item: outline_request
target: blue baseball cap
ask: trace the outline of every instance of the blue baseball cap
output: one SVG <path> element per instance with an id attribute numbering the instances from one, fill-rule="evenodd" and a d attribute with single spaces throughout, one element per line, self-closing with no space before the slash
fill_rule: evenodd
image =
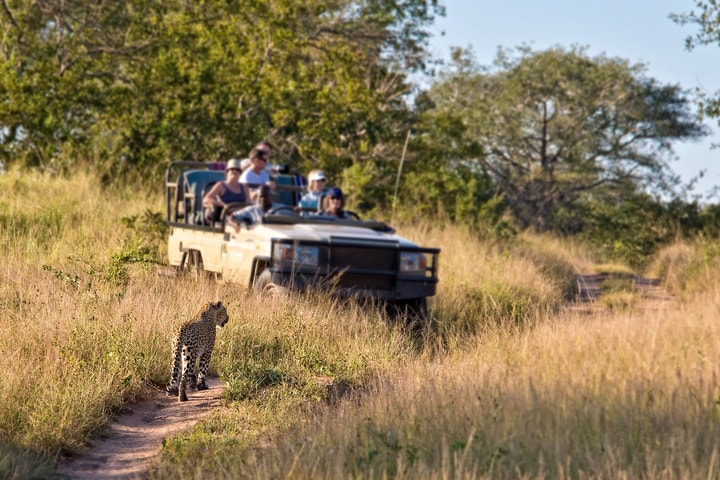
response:
<path id="1" fill-rule="evenodd" d="M 343 193 L 341 189 L 337 187 L 333 187 L 328 190 L 327 195 L 328 197 L 333 198 L 338 198 L 342 199 L 344 198 Z"/>

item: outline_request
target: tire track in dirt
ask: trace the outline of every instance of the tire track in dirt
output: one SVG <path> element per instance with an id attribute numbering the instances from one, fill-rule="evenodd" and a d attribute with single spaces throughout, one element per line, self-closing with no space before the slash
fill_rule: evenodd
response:
<path id="1" fill-rule="evenodd" d="M 109 424 L 107 435 L 97 439 L 90 445 L 72 457 L 64 459 L 58 464 L 58 473 L 77 480 L 132 479 L 143 478 L 154 462 L 158 460 L 162 451 L 163 440 L 188 429 L 210 415 L 213 411 L 221 406 L 221 397 L 226 385 L 215 378 L 206 378 L 208 389 L 201 391 L 189 390 L 187 402 L 179 402 L 177 397 L 167 397 L 164 391 L 156 387 L 149 387 L 149 395 L 147 399 L 130 406 L 131 412 L 119 415 L 117 419 Z"/>
<path id="2" fill-rule="evenodd" d="M 597 301 L 602 294 L 604 281 L 613 278 L 618 278 L 617 274 L 607 273 L 599 273 L 597 274 L 580 274 L 575 276 L 575 284 L 577 295 L 576 301 L 568 305 L 567 309 L 585 311 L 589 313 L 608 310 Z M 675 299 L 661 284 L 660 279 L 631 276 L 632 284 L 640 299 L 637 307 L 643 309 L 659 309 Z"/>

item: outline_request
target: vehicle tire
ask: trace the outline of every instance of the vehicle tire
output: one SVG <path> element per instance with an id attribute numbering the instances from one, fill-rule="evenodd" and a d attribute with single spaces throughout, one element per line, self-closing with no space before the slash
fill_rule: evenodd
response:
<path id="1" fill-rule="evenodd" d="M 184 263 L 177 271 L 178 275 L 188 275 L 192 278 L 197 279 L 204 277 L 204 269 L 201 252 L 197 250 L 189 250 L 187 253 Z"/>
<path id="2" fill-rule="evenodd" d="M 386 303 L 386 311 L 388 316 L 391 321 L 400 323 L 414 331 L 420 331 L 425 328 L 428 321 L 428 306 L 426 297 L 409 299 Z"/>
<path id="3" fill-rule="evenodd" d="M 287 297 L 288 292 L 287 288 L 276 284 L 272 282 L 271 273 L 270 271 L 266 269 L 257 278 L 253 286 L 253 291 L 264 297 L 274 298 L 279 299 Z"/>

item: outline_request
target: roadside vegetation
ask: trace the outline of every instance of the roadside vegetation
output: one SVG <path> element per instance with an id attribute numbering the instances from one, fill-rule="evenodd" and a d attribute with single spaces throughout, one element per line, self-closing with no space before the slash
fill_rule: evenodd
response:
<path id="1" fill-rule="evenodd" d="M 711 478 L 718 475 L 720 424 L 718 292 L 718 243 L 707 238 L 676 241 L 661 249 L 640 268 L 606 261 L 610 254 L 579 242 L 546 235 L 493 233 L 493 229 L 452 225 L 440 220 L 396 226 L 402 234 L 422 244 L 442 246 L 439 292 L 430 302 L 431 325 L 420 339 L 389 323 L 377 310 L 335 303 L 325 298 L 295 298 L 287 302 L 264 301 L 234 287 L 209 281 L 171 278 L 156 273 L 164 259 L 163 200 L 157 193 L 139 192 L 128 186 L 106 189 L 91 171 L 66 178 L 11 170 L 0 177 L 0 252 L 4 260 L 0 269 L 0 351 L 5 353 L 6 366 L 0 403 L 0 476 L 7 478 L 52 478 L 56 461 L 98 435 L 115 415 L 143 396 L 146 384 L 165 385 L 169 377 L 170 341 L 174 328 L 208 300 L 222 299 L 232 319 L 219 334 L 210 370 L 227 383 L 224 408 L 188 432 L 165 441 L 163 461 L 150 474 L 150 478 L 443 478 L 539 478 L 580 477 Z M 614 277 L 616 291 L 632 291 L 623 278 L 645 274 L 646 266 L 676 298 L 652 310 L 632 301 L 594 313 L 573 306 L 575 274 L 605 272 Z"/>

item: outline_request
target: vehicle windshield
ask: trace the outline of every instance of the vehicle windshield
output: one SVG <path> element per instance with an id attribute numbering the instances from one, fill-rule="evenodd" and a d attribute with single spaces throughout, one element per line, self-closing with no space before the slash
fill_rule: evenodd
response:
<path id="1" fill-rule="evenodd" d="M 293 212 L 286 209 L 281 210 L 268 214 L 263 217 L 262 223 L 270 225 L 287 224 L 316 224 L 353 226 L 363 228 L 368 228 L 382 232 L 393 233 L 395 230 L 384 222 L 373 220 L 345 219 L 339 219 L 335 217 L 323 216 L 319 215 L 303 216 L 298 215 Z"/>

